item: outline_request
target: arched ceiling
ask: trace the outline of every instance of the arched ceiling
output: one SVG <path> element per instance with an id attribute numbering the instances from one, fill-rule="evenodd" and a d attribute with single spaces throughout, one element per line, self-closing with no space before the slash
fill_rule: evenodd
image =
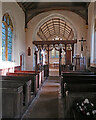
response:
<path id="1" fill-rule="evenodd" d="M 50 40 L 70 40 L 74 39 L 74 34 L 72 29 L 71 26 L 62 19 L 58 18 L 53 18 L 49 20 L 42 25 L 40 27 L 37 33 L 37 34 L 41 39 L 41 40 L 45 41 Z"/>
<path id="2" fill-rule="evenodd" d="M 86 24 L 88 24 L 88 8 L 89 2 L 17 2 L 19 5 L 23 10 L 25 14 L 25 19 L 26 25 L 25 25 L 27 28 L 27 23 L 35 16 L 43 12 L 49 11 L 52 10 L 68 10 L 74 12 L 82 17 L 82 18 L 86 20 Z M 20 0 L 23 1 L 27 1 L 25 0 Z"/>

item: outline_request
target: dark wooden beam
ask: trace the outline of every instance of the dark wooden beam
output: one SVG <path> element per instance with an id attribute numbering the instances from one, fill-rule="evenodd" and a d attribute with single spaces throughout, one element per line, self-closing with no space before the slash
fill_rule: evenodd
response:
<path id="1" fill-rule="evenodd" d="M 17 2 L 17 4 L 21 7 L 24 12 L 26 12 L 26 10 L 24 6 L 23 7 L 22 2 Z"/>
<path id="2" fill-rule="evenodd" d="M 65 24 L 63 36 L 64 38 L 65 33 L 66 23 Z"/>
<path id="3" fill-rule="evenodd" d="M 27 2 L 25 6 L 25 7 L 27 11 L 27 7 L 28 8 L 33 4 L 31 2 Z"/>
<path id="4" fill-rule="evenodd" d="M 57 44 L 71 44 L 75 43 L 73 44 L 77 43 L 77 40 L 62 40 L 58 41 L 60 40 L 56 40 L 54 41 L 33 41 L 33 44 L 37 46 L 38 45 L 47 45 L 54 44 L 52 45 Z"/>
<path id="5" fill-rule="evenodd" d="M 28 9 L 28 11 L 29 13 L 33 11 L 33 12 L 36 11 L 34 12 L 38 11 L 42 11 L 41 10 L 45 11 L 48 10 L 46 11 L 51 10 L 57 10 L 61 9 L 66 10 L 75 10 L 73 9 L 78 10 L 85 10 L 86 8 L 82 6 L 72 6 L 68 7 L 64 6 L 57 6 L 59 7 L 51 6 L 53 7 L 49 7 L 43 8 L 44 7 L 40 8 L 36 8 L 38 9 L 34 8 Z"/>
<path id="6" fill-rule="evenodd" d="M 47 41 L 47 38 L 45 34 L 44 33 L 40 27 L 40 30 L 44 36 Z"/>
<path id="7" fill-rule="evenodd" d="M 79 2 L 81 3 L 77 2 L 69 2 L 71 3 L 64 2 L 60 2 L 62 3 L 58 2 L 57 3 L 55 2 L 49 2 L 51 3 L 44 2 L 40 3 L 42 2 L 17 2 L 20 7 L 21 7 L 24 12 L 26 12 L 27 16 L 26 20 L 26 24 L 34 17 L 39 14 L 43 12 L 47 12 L 53 10 L 66 10 L 74 12 L 79 15 L 84 19 L 86 20 L 86 24 L 88 24 L 88 7 L 90 3 L 91 2 Z M 84 11 L 86 12 L 81 12 Z"/>
<path id="8" fill-rule="evenodd" d="M 66 8 L 63 7 L 61 8 L 50 8 L 46 9 L 48 8 L 44 9 L 34 9 L 33 11 L 33 9 L 29 11 L 28 10 L 28 14 L 32 13 L 27 20 L 27 23 L 34 17 L 40 13 L 47 12 L 53 10 L 57 10 L 55 11 L 60 10 L 66 10 L 71 11 L 77 14 L 82 17 L 82 18 L 86 20 L 86 15 L 84 13 L 84 15 L 78 11 L 82 10 L 86 10 L 86 8 L 82 7 L 81 8 L 81 9 L 75 7 L 71 8 L 73 7 L 69 8 L 66 7 Z"/>
<path id="9" fill-rule="evenodd" d="M 53 18 L 52 20 L 54 32 L 54 34 L 56 34 L 55 31 L 54 22 Z"/>
<path id="10" fill-rule="evenodd" d="M 71 34 L 72 30 L 72 28 L 68 36 L 67 40 L 68 40 Z"/>

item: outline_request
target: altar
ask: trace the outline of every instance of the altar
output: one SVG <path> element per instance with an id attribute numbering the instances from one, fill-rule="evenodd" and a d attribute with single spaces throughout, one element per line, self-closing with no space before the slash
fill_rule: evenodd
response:
<path id="1" fill-rule="evenodd" d="M 54 68 L 59 66 L 59 62 L 53 62 Z"/>

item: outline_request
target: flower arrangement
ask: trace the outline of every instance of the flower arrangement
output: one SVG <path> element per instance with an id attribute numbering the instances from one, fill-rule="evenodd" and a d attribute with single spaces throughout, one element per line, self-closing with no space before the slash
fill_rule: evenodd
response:
<path id="1" fill-rule="evenodd" d="M 78 102 L 76 104 L 76 110 L 80 113 L 85 117 L 90 118 L 96 118 L 96 110 L 95 106 L 90 100 L 86 98 L 87 99 L 82 100 L 84 101 Z"/>

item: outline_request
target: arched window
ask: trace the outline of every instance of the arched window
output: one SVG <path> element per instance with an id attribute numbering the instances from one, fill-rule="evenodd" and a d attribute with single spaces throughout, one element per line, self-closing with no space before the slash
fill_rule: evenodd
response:
<path id="1" fill-rule="evenodd" d="M 10 17 L 8 13 L 7 13 L 5 14 L 4 15 L 2 21 L 2 60 L 5 61 L 12 61 L 12 43 L 13 29 L 13 25 Z"/>

